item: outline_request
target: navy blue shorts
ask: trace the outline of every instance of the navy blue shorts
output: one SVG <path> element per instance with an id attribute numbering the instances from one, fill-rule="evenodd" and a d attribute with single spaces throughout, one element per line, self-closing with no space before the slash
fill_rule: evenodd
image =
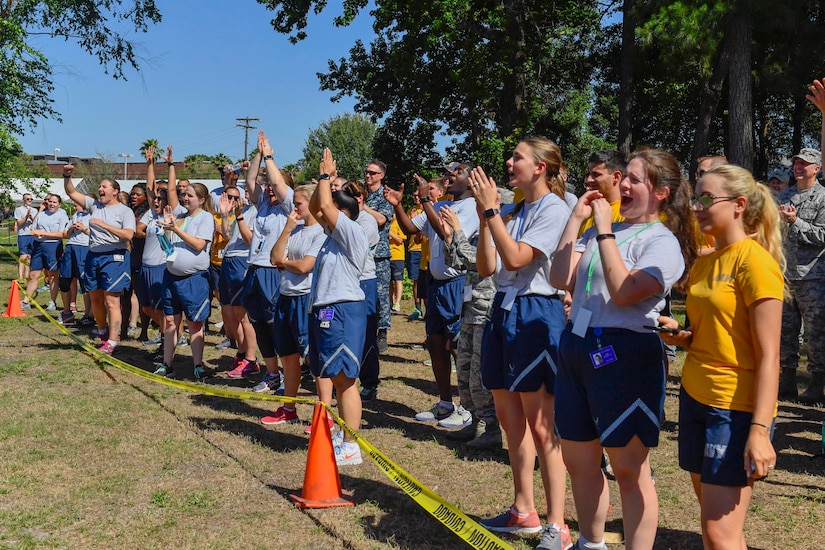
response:
<path id="1" fill-rule="evenodd" d="M 316 377 L 331 378 L 343 372 L 347 378 L 358 378 L 365 338 L 366 324 L 365 306 L 363 302 L 344 302 L 320 308 L 314 308 L 310 317 L 310 349 L 309 354 L 311 371 Z M 326 309 L 332 309 L 334 313 L 327 328 L 322 328 L 319 314 Z"/>
<path id="2" fill-rule="evenodd" d="M 419 277 L 421 255 L 421 251 L 413 251 L 408 253 L 407 264 L 406 266 L 407 270 L 409 280 L 417 281 Z"/>
<path id="3" fill-rule="evenodd" d="M 405 267 L 404 260 L 391 260 L 390 262 L 391 280 L 396 281 L 403 280 Z"/>
<path id="4" fill-rule="evenodd" d="M 35 241 L 30 262 L 30 269 L 36 271 L 44 270 L 49 271 L 56 271 L 59 269 L 60 259 L 63 253 L 63 249 L 62 242 L 43 242 Z"/>
<path id="5" fill-rule="evenodd" d="M 211 291 L 219 291 L 219 279 L 221 270 L 221 266 L 210 263 L 207 273 L 208 273 L 209 282 Z"/>
<path id="6" fill-rule="evenodd" d="M 130 271 L 130 256 L 128 250 L 120 250 L 116 252 L 104 252 L 100 253 L 91 251 L 87 252 L 85 267 L 82 280 L 83 289 L 90 291 L 101 290 L 112 293 L 118 293 L 130 287 L 131 282 Z"/>
<path id="7" fill-rule="evenodd" d="M 260 321 L 268 323 L 274 322 L 275 314 L 275 306 L 279 292 L 281 276 L 277 268 L 273 267 L 249 266 L 247 272 L 243 294 L 242 305 L 246 309 L 249 320 L 254 323 Z"/>
<path id="8" fill-rule="evenodd" d="M 88 247 L 75 244 L 69 244 L 66 247 L 60 261 L 59 272 L 59 277 L 67 279 L 81 279 L 85 265 L 86 257 L 88 253 Z"/>
<path id="9" fill-rule="evenodd" d="M 509 312 L 500 307 L 505 293 L 498 292 L 494 298 L 491 319 L 487 324 L 483 337 L 481 353 L 481 373 L 483 386 L 489 390 L 503 389 L 513 392 L 531 392 L 539 390 L 543 384 L 548 393 L 553 394 L 557 368 L 559 341 L 565 326 L 565 318 L 562 303 L 559 299 L 536 295 L 518 296 Z"/>
<path id="10" fill-rule="evenodd" d="M 247 256 L 232 256 L 223 258 L 218 285 L 221 305 L 241 306 L 245 287 L 245 281 L 248 265 Z"/>
<path id="11" fill-rule="evenodd" d="M 18 249 L 20 255 L 32 255 L 33 246 L 35 241 L 33 235 L 18 235 L 17 239 Z"/>
<path id="12" fill-rule="evenodd" d="M 657 447 L 665 397 L 665 366 L 663 344 L 656 333 L 645 334 L 618 328 L 605 328 L 600 336 L 601 348 L 597 347 L 597 341 L 592 328 L 588 330 L 584 339 L 572 334 L 572 326 L 569 322 L 560 340 L 559 365 L 555 386 L 556 427 L 562 439 L 585 442 L 599 439 L 603 447 L 625 447 L 635 435 L 648 448 Z M 612 350 L 615 361 L 606 360 Z"/>
<path id="13" fill-rule="evenodd" d="M 140 271 L 137 286 L 137 293 L 139 304 L 146 307 L 156 310 L 162 310 L 165 298 L 165 277 L 167 272 L 165 264 L 164 265 L 152 266 L 143 265 Z"/>
<path id="14" fill-rule="evenodd" d="M 748 485 L 748 474 L 745 469 L 744 452 L 754 414 L 747 412 L 721 409 L 702 404 L 694 399 L 682 388 L 679 397 L 679 434 L 678 439 L 679 465 L 683 470 L 700 475 L 701 482 L 716 485 L 734 487 L 743 487 Z M 775 426 L 771 424 L 770 435 L 772 439 Z"/>
<path id="15" fill-rule="evenodd" d="M 377 278 L 376 278 L 359 281 L 359 285 L 365 296 L 364 302 L 366 307 L 366 315 L 369 316 L 378 314 L 378 295 Z"/>
<path id="16" fill-rule="evenodd" d="M 452 340 L 457 340 L 461 325 L 461 316 L 463 305 L 463 289 L 466 277 L 462 275 L 448 280 L 431 280 L 427 290 L 427 308 L 425 316 L 425 330 L 427 335 L 436 334 L 441 334 Z"/>
<path id="17" fill-rule="evenodd" d="M 278 299 L 276 306 L 276 318 L 274 336 L 275 348 L 278 356 L 285 356 L 298 354 L 302 357 L 307 357 L 309 342 L 309 294 L 294 296 L 288 296 L 281 294 Z"/>
<path id="18" fill-rule="evenodd" d="M 204 321 L 210 316 L 210 291 L 207 271 L 198 272 L 194 274 L 182 276 L 173 275 L 167 271 L 164 280 L 164 293 L 163 311 L 165 315 L 175 315 L 183 313 L 189 321 L 195 322 Z"/>

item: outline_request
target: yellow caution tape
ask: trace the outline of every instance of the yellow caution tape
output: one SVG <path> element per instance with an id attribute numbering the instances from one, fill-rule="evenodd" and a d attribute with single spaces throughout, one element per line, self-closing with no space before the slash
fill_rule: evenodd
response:
<path id="1" fill-rule="evenodd" d="M 370 457 L 377 466 L 400 488 L 406 493 L 421 507 L 472 547 L 481 550 L 512 550 L 511 546 L 494 535 L 478 523 L 464 514 L 395 463 L 344 422 L 328 404 L 322 403 L 327 411 L 335 420 Z M 244 400 L 273 401 L 314 405 L 316 399 L 306 398 L 290 397 L 226 390 L 199 383 L 194 383 L 175 380 L 154 374 L 99 351 L 92 345 L 68 330 L 46 311 L 35 300 L 29 302 L 39 311 L 56 327 L 96 360 L 160 384 L 186 391 L 221 397 Z M 15 257 L 11 252 L 0 245 L 10 256 Z M 21 288 L 21 292 L 28 296 L 25 290 Z"/>

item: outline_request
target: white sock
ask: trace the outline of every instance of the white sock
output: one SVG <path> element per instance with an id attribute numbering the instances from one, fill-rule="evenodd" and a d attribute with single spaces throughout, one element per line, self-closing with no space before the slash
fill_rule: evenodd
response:
<path id="1" fill-rule="evenodd" d="M 577 543 L 578 548 L 588 550 L 605 550 L 606 548 L 604 543 L 604 539 L 600 542 L 596 543 L 594 542 L 590 542 L 583 536 L 585 535 L 580 534 Z"/>
<path id="2" fill-rule="evenodd" d="M 110 339 L 106 341 L 112 348 L 116 347 L 118 343 L 117 342 Z"/>

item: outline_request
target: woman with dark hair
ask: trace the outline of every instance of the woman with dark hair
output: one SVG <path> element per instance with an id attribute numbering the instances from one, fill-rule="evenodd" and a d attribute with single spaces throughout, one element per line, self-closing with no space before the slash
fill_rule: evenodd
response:
<path id="1" fill-rule="evenodd" d="M 91 293 L 93 311 L 97 328 L 97 333 L 102 343 L 98 350 L 106 354 L 112 354 L 120 340 L 122 317 L 120 305 L 120 293 L 131 285 L 129 245 L 135 233 L 135 216 L 131 209 L 117 200 L 120 187 L 117 181 L 107 178 L 102 180 L 98 188 L 98 199 L 77 191 L 72 181 L 73 165 L 64 165 L 63 172 L 65 193 L 75 202 L 83 205 L 89 213 L 90 244 L 85 266 L 83 287 Z"/>
<path id="2" fill-rule="evenodd" d="M 560 359 L 556 381 L 556 424 L 578 514 L 580 535 L 577 548 L 604 549 L 603 535 L 609 501 L 607 483 L 601 468 L 602 446 L 606 450 L 620 489 L 627 549 L 652 549 L 658 522 L 658 502 L 649 462 L 650 448 L 657 446 L 664 403 L 666 361 L 661 340 L 646 327 L 656 324 L 670 288 L 684 283 L 688 268 L 696 258 L 696 231 L 689 209 L 690 186 L 683 177 L 675 157 L 664 151 L 644 148 L 631 154 L 624 179 L 620 182 L 622 222 L 614 223 L 611 205 L 599 190 L 588 190 L 580 198 L 566 226 L 552 264 L 550 280 L 555 287 L 574 292 L 569 321 L 560 341 Z M 593 214 L 595 225 L 578 237 L 581 225 Z"/>
<path id="3" fill-rule="evenodd" d="M 128 319 L 126 329 L 126 336 L 145 340 L 147 336 L 149 317 L 142 312 L 136 289 L 139 278 L 146 239 L 146 234 L 137 230 L 137 223 L 150 208 L 147 192 L 147 187 L 145 183 L 137 183 L 131 190 L 129 196 L 129 205 L 133 210 L 136 221 L 136 232 L 131 244 L 130 254 L 131 262 L 131 274 L 132 284 L 122 298 L 124 316 L 128 311 Z M 139 317 L 141 322 L 140 330 L 137 325 Z"/>
<path id="4" fill-rule="evenodd" d="M 311 297 L 310 334 L 310 364 L 314 377 L 322 379 L 330 379 L 337 393 L 339 414 L 348 425 L 357 431 L 360 425 L 362 409 L 361 397 L 356 386 L 365 339 L 366 321 L 365 296 L 359 281 L 369 253 L 366 235 L 356 221 L 359 214 L 359 205 L 350 188 L 332 192 L 330 183 L 337 175 L 336 164 L 329 149 L 325 149 L 320 166 L 319 183 L 310 203 L 310 210 L 325 230 L 327 238 L 317 257 Z M 359 446 L 343 430 L 338 432 L 333 440 L 337 465 L 361 464 L 362 460 Z M 332 387 L 318 383 L 319 397 L 324 403 L 331 403 Z"/>

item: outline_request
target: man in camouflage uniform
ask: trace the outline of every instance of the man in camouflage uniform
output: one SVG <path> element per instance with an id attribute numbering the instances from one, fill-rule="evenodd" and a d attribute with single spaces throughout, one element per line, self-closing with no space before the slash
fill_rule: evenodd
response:
<path id="1" fill-rule="evenodd" d="M 378 223 L 379 235 L 379 242 L 376 248 L 375 259 L 379 303 L 378 310 L 378 348 L 380 353 L 387 353 L 387 332 L 391 327 L 391 309 L 389 291 L 391 274 L 390 265 L 389 231 L 394 215 L 394 209 L 386 200 L 384 196 L 384 187 L 382 182 L 386 172 L 386 164 L 374 158 L 365 169 L 365 182 L 368 192 L 365 201 L 364 211 L 373 216 Z"/>
<path id="2" fill-rule="evenodd" d="M 825 188 L 817 182 L 816 178 L 821 166 L 821 153 L 815 149 L 803 148 L 793 159 L 793 169 L 797 184 L 779 193 L 779 200 L 781 216 L 787 228 L 784 244 L 787 266 L 785 274 L 790 296 L 784 301 L 780 355 L 781 376 L 780 381 L 780 398 L 792 400 L 797 398 L 796 371 L 799 359 L 799 335 L 803 324 L 808 338 L 807 354 L 811 383 L 805 392 L 798 397 L 801 402 L 813 404 L 822 401 L 825 382 L 825 257 Z"/>

